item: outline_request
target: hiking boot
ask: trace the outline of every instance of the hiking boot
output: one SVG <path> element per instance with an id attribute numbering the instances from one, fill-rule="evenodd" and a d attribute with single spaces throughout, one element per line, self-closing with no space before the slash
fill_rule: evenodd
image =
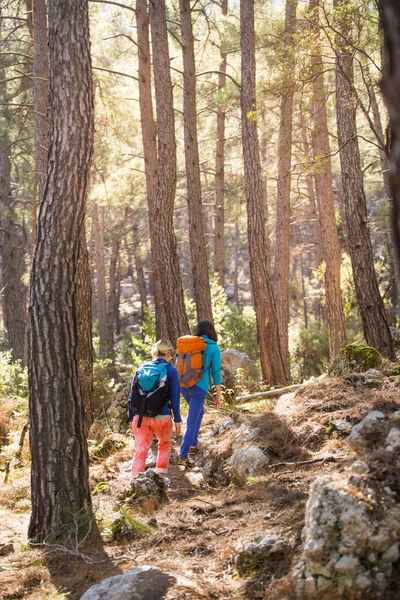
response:
<path id="1" fill-rule="evenodd" d="M 199 452 L 199 448 L 197 446 L 195 447 L 190 447 L 189 450 L 189 455 L 194 455 L 198 453 Z"/>
<path id="2" fill-rule="evenodd" d="M 165 487 L 169 487 L 171 484 L 171 480 L 167 477 L 163 475 L 162 474 L 162 478 L 164 482 Z"/>
<path id="3" fill-rule="evenodd" d="M 178 460 L 177 464 L 181 466 L 183 466 L 189 469 L 193 468 L 195 466 L 194 462 L 189 459 L 190 458 L 179 457 Z"/>

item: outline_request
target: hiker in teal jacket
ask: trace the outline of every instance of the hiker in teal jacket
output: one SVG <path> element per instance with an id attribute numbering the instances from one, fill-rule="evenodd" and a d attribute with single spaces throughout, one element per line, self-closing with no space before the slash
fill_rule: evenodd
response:
<path id="1" fill-rule="evenodd" d="M 215 406 L 218 410 L 221 406 L 221 365 L 220 350 L 217 344 L 218 337 L 213 324 L 207 320 L 203 320 L 198 323 L 194 335 L 201 336 L 207 344 L 203 357 L 202 377 L 195 385 L 189 388 L 181 387 L 181 393 L 188 404 L 189 408 L 185 432 L 180 450 L 178 464 L 190 467 L 194 465 L 189 458 L 189 454 L 193 454 L 197 452 L 198 436 L 204 412 L 204 402 L 211 384 L 210 376 L 216 388 L 217 397 Z"/>

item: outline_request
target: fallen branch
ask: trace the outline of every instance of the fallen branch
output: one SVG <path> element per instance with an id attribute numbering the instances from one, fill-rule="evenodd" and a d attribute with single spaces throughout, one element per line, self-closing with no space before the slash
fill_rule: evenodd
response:
<path id="1" fill-rule="evenodd" d="M 290 386 L 283 388 L 276 389 L 249 395 L 241 396 L 237 397 L 234 402 L 237 403 L 258 398 L 269 397 L 276 397 L 292 391 L 304 388 L 306 386 L 303 384 L 295 384 Z"/>
<path id="2" fill-rule="evenodd" d="M 267 466 L 266 468 L 271 468 L 281 466 L 294 466 L 310 464 L 320 462 L 327 462 L 348 461 L 353 461 L 354 459 L 350 457 L 339 457 L 329 456 L 324 458 L 317 458 L 303 461 L 295 462 L 285 462 L 275 463 Z"/>

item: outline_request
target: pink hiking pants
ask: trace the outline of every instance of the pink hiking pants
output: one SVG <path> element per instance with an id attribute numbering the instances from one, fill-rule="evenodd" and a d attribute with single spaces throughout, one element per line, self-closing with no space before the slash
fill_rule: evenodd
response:
<path id="1" fill-rule="evenodd" d="M 140 428 L 137 427 L 139 417 L 135 416 L 130 426 L 135 439 L 135 452 L 132 465 L 132 478 L 145 471 L 145 465 L 149 450 L 155 433 L 158 440 L 158 449 L 155 472 L 159 473 L 167 473 L 168 469 L 172 445 L 172 435 L 173 427 L 172 418 L 168 417 L 161 419 L 148 418 L 144 417 Z"/>

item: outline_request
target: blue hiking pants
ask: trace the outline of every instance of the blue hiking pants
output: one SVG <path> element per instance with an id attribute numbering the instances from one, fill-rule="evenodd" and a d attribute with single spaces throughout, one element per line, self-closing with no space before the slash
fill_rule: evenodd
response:
<path id="1" fill-rule="evenodd" d="M 188 457 L 190 447 L 196 447 L 198 443 L 198 436 L 204 412 L 204 402 L 208 392 L 195 385 L 190 388 L 181 388 L 181 393 L 189 407 L 188 415 L 186 425 L 186 430 L 182 442 L 180 450 L 180 457 L 184 458 Z"/>

